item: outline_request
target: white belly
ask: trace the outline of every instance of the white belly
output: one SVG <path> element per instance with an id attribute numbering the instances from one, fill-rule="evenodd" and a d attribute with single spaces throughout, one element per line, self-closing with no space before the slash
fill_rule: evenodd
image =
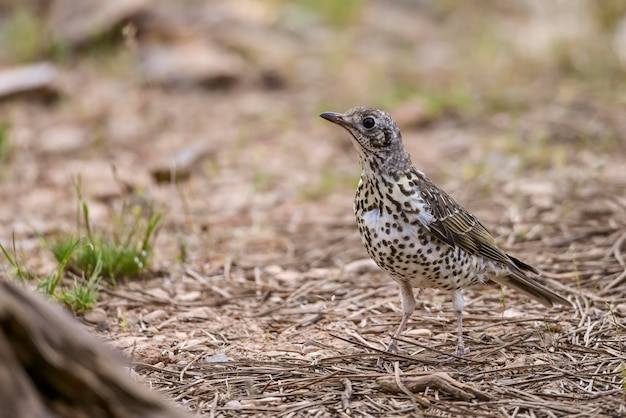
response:
<path id="1" fill-rule="evenodd" d="M 481 258 L 466 254 L 461 249 L 450 246 L 438 240 L 421 225 L 417 226 L 402 224 L 399 228 L 398 219 L 387 213 L 375 209 L 356 213 L 362 240 L 371 258 L 396 281 L 409 281 L 413 287 L 424 288 L 434 287 L 448 289 L 454 289 L 485 281 L 486 264 Z"/>

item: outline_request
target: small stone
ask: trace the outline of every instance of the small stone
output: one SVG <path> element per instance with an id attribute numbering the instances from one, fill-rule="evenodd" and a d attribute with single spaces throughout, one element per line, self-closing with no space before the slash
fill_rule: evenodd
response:
<path id="1" fill-rule="evenodd" d="M 286 282 L 296 281 L 300 279 L 303 275 L 299 272 L 291 270 L 285 270 L 275 275 L 275 279 Z"/>
<path id="2" fill-rule="evenodd" d="M 230 401 L 229 401 L 224 404 L 224 408 L 231 409 L 240 409 L 242 406 L 241 402 L 237 400 L 232 400 Z"/>
<path id="3" fill-rule="evenodd" d="M 150 324 L 165 318 L 169 315 L 168 314 L 165 310 L 158 309 L 147 314 L 142 317 L 143 322 Z"/>
<path id="4" fill-rule="evenodd" d="M 44 153 L 49 154 L 67 154 L 81 149 L 90 144 L 92 139 L 87 130 L 77 126 L 67 125 L 50 127 L 42 132 L 39 141 L 39 150 Z"/>
<path id="5" fill-rule="evenodd" d="M 100 332 L 109 331 L 110 327 L 108 323 L 106 322 L 99 322 L 96 327 L 97 331 Z"/>
<path id="6" fill-rule="evenodd" d="M 95 324 L 101 323 L 106 321 L 107 317 L 107 312 L 100 308 L 96 308 L 91 310 L 84 313 L 83 318 L 88 322 Z"/>
<path id="7" fill-rule="evenodd" d="M 502 313 L 502 317 L 505 318 L 515 318 L 524 316 L 524 313 L 514 309 L 510 308 L 508 309 L 507 309 Z"/>
<path id="8" fill-rule="evenodd" d="M 197 40 L 171 45 L 152 45 L 144 47 L 140 50 L 140 63 L 139 68 L 145 82 L 158 84 L 170 87 L 186 87 L 194 85 L 201 85 L 211 87 L 219 87 L 230 86 L 243 77 L 245 69 L 244 63 L 241 57 L 233 53 L 226 51 L 203 40 Z"/>
<path id="9" fill-rule="evenodd" d="M 181 341 L 185 340 L 189 338 L 189 336 L 187 332 L 179 331 L 175 331 L 174 334 L 174 336 L 177 341 Z M 172 346 L 174 346 L 178 343 L 175 342 L 172 342 Z"/>
<path id="10" fill-rule="evenodd" d="M 225 362 L 234 361 L 234 359 L 225 355 L 224 353 L 221 353 L 208 357 L 204 359 L 204 362 L 209 363 Z"/>
<path id="11" fill-rule="evenodd" d="M 313 279 L 323 279 L 329 277 L 330 273 L 329 269 L 321 268 L 314 268 L 306 272 L 306 277 Z"/>
<path id="12" fill-rule="evenodd" d="M 363 259 L 359 260 L 356 260 L 345 265 L 343 270 L 348 273 L 358 274 L 362 274 L 368 272 L 376 271 L 380 270 L 374 261 L 370 259 Z"/>
<path id="13" fill-rule="evenodd" d="M 280 266 L 278 265 L 269 265 L 263 269 L 266 274 L 274 276 L 282 272 L 283 270 L 284 269 Z"/>
<path id="14" fill-rule="evenodd" d="M 212 319 L 218 319 L 218 317 L 212 309 L 208 307 L 198 307 L 186 312 L 182 313 L 178 318 L 185 319 L 201 319 L 205 320 Z"/>
<path id="15" fill-rule="evenodd" d="M 54 0 L 51 4 L 47 25 L 52 33 L 52 37 L 62 45 L 67 45 L 73 47 L 83 45 L 111 31 L 119 24 L 125 20 L 139 15 L 147 10 L 150 3 L 148 0 L 81 0 L 77 2 L 73 0 Z"/>
<path id="16" fill-rule="evenodd" d="M 187 302 L 191 301 L 195 301 L 201 298 L 203 294 L 199 291 L 191 291 L 193 292 L 188 292 L 177 296 L 176 299 L 180 301 L 187 301 Z"/>
<path id="17" fill-rule="evenodd" d="M 7 69 L 0 71 L 0 99 L 18 97 L 40 97 L 46 101 L 55 99 L 60 95 L 56 85 L 57 72 L 56 67 L 49 63 L 44 62 Z"/>
<path id="18" fill-rule="evenodd" d="M 159 183 L 168 183 L 174 180 L 181 181 L 189 178 L 194 167 L 200 163 L 206 157 L 213 152 L 213 148 L 209 145 L 200 143 L 196 143 L 185 147 L 179 151 L 175 156 L 170 156 L 165 160 L 158 163 L 150 170 L 153 178 Z"/>

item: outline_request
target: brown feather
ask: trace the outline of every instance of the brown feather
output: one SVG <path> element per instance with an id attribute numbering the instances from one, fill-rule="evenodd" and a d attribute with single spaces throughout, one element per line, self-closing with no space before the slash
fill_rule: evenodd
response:
<path id="1" fill-rule="evenodd" d="M 428 226 L 433 234 L 451 246 L 458 246 L 470 254 L 479 255 L 496 262 L 501 263 L 515 270 L 520 269 L 511 258 L 498 247 L 493 237 L 474 215 L 470 213 L 422 174 L 418 173 L 420 183 L 419 187 L 434 216 L 433 221 Z"/>
<path id="2" fill-rule="evenodd" d="M 572 306 L 572 303 L 563 297 L 552 291 L 537 281 L 526 276 L 522 273 L 516 273 L 507 276 L 493 277 L 492 280 L 502 285 L 514 288 L 526 294 L 541 303 L 547 307 L 551 307 L 555 304 L 560 304 L 566 306 Z"/>
<path id="3" fill-rule="evenodd" d="M 459 247 L 470 254 L 479 255 L 508 267 L 512 273 L 507 276 L 496 277 L 492 279 L 500 284 L 515 288 L 521 291 L 546 306 L 551 307 L 555 303 L 571 306 L 570 302 L 541 284 L 525 275 L 524 271 L 540 274 L 537 269 L 506 253 L 499 248 L 492 236 L 476 217 L 466 210 L 451 197 L 432 183 L 428 178 L 418 172 L 423 197 L 431 208 L 434 218 L 429 227 L 431 232 L 437 237 L 449 245 Z"/>

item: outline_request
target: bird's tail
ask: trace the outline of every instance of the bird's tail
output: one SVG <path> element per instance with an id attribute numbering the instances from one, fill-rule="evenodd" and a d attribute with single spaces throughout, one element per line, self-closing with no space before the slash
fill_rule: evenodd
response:
<path id="1" fill-rule="evenodd" d="M 507 256 L 513 263 L 517 268 L 523 271 L 527 271 L 538 275 L 541 273 L 536 268 L 526 263 L 515 257 L 508 254 L 507 255 Z"/>
<path id="2" fill-rule="evenodd" d="M 493 280 L 502 285 L 514 288 L 524 293 L 547 307 L 551 307 L 555 304 L 558 304 L 566 306 L 572 306 L 571 302 L 544 286 L 544 285 L 533 279 L 528 277 L 520 271 L 516 271 L 506 276 L 501 276 L 493 278 Z"/>

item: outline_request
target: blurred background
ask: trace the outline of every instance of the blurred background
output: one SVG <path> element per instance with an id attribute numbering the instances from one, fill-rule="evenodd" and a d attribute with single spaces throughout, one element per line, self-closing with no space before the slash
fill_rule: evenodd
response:
<path id="1" fill-rule="evenodd" d="M 619 1 L 468 1 L 246 0 L 228 1 L 66 0 L 0 1 L 0 236 L 5 247 L 14 233 L 18 246 L 40 255 L 27 262 L 48 267 L 41 239 L 76 227 L 77 178 L 94 224 L 106 227 L 120 210 L 155 203 L 165 215 L 155 260 L 159 269 L 180 261 L 202 263 L 211 258 L 234 257 L 244 264 L 273 263 L 337 264 L 364 255 L 351 224 L 351 203 L 360 168 L 347 134 L 317 118 L 320 111 L 343 111 L 358 104 L 379 107 L 391 112 L 400 125 L 415 164 L 483 218 L 490 228 L 522 222 L 515 234 L 532 239 L 532 223 L 541 214 L 554 221 L 563 219 L 578 196 L 591 205 L 594 189 L 621 190 L 625 183 L 626 3 Z M 336 223 L 347 226 L 340 237 L 349 242 L 340 253 L 323 251 Z"/>
<path id="2" fill-rule="evenodd" d="M 274 367 L 291 367 L 284 360 L 298 358 L 306 364 L 364 349 L 330 337 L 335 331 L 384 348 L 400 314 L 396 285 L 369 264 L 357 232 L 351 205 L 361 169 L 347 133 L 317 116 L 324 111 L 342 112 L 356 105 L 380 107 L 394 115 L 415 164 L 482 220 L 501 246 L 540 268 L 555 290 L 590 303 L 585 309 L 561 311 L 536 327 L 555 326 L 532 340 L 527 321 L 504 322 L 484 333 L 484 322 L 523 317 L 531 323 L 547 312 L 524 299 L 512 312 L 497 289 L 467 291 L 467 332 L 477 352 L 487 346 L 489 360 L 480 365 L 507 364 L 552 364 L 554 357 L 541 357 L 555 339 L 579 347 L 578 331 L 607 349 L 605 359 L 578 349 L 560 352 L 563 367 L 574 367 L 571 379 L 555 372 L 553 384 L 532 385 L 531 391 L 567 392 L 572 401 L 591 396 L 585 406 L 617 416 L 624 376 L 618 324 L 626 315 L 623 250 L 626 235 L 626 3 L 621 0 L 291 0 L 0 0 L 0 243 L 5 250 L 0 276 L 21 278 L 71 307 L 104 338 L 151 366 L 138 371 L 168 377 L 154 385 L 187 402 L 194 387 L 199 396 L 187 405 L 208 413 L 248 394 L 249 384 L 183 382 L 201 355 L 215 355 L 214 362 L 233 361 L 230 357 L 274 361 Z M 430 289 L 420 295 L 414 337 L 446 353 L 454 346 L 452 314 L 447 294 Z M 601 369 L 611 380 L 615 402 L 589 392 Z M 374 381 L 361 373 L 362 401 L 377 395 L 393 412 L 395 400 L 371 386 Z M 522 401 L 513 378 L 503 404 L 515 416 Z M 311 370 L 311 382 L 321 382 L 308 396 L 322 396 L 334 387 Z M 592 358 L 600 363 L 590 366 L 588 387 L 577 368 Z M 275 389 L 271 368 L 258 390 Z M 356 357 L 351 366 L 367 367 L 372 357 Z M 303 394 L 296 375 L 291 388 L 297 401 Z M 501 350 L 488 336 L 513 341 Z M 253 368 L 233 368 L 234 380 Z M 339 393 L 332 396 L 338 408 L 346 408 Z M 216 393 L 213 408 L 207 403 L 205 393 Z M 351 360 L 339 356 L 338 370 Z M 509 291 L 508 303 L 520 296 Z"/>

